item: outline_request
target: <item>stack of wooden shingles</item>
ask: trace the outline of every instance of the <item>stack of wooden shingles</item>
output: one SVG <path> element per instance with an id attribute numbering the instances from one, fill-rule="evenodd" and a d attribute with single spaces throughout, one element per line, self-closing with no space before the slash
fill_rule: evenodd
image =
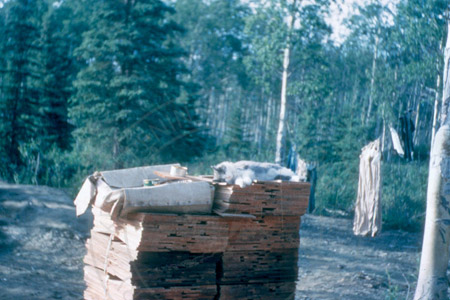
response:
<path id="1" fill-rule="evenodd" d="M 235 230 L 231 230 L 229 238 L 229 244 L 222 257 L 222 271 L 219 277 L 221 299 L 294 299 L 296 282 L 298 275 L 297 261 L 298 257 L 300 217 L 306 212 L 310 190 L 310 185 L 306 183 L 280 182 L 258 182 L 242 189 L 237 186 L 217 186 L 215 194 L 214 211 L 219 214 L 225 213 L 251 216 L 255 216 L 245 221 L 233 222 L 232 225 Z"/>
<path id="2" fill-rule="evenodd" d="M 242 189 L 237 186 L 216 185 L 214 211 L 220 215 L 189 215 L 134 213 L 113 221 L 106 212 L 93 208 L 94 226 L 87 244 L 87 253 L 85 257 L 85 279 L 87 287 L 84 296 L 88 299 L 294 299 L 298 254 L 300 217 L 306 210 L 309 193 L 309 183 L 273 182 L 262 182 Z"/>
<path id="3" fill-rule="evenodd" d="M 84 260 L 85 264 L 85 279 L 87 287 L 85 294 L 85 299 L 213 299 L 217 293 L 216 276 L 216 269 L 223 250 L 227 243 L 227 229 L 222 218 L 210 215 L 182 215 L 139 213 L 129 214 L 126 219 L 111 220 L 108 214 L 98 209 L 93 209 L 94 217 L 94 227 L 91 233 L 91 237 L 87 242 L 87 254 Z"/>

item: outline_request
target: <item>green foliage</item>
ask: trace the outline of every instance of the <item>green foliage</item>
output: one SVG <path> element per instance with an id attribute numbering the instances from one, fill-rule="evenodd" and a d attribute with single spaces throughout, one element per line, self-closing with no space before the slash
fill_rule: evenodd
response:
<path id="1" fill-rule="evenodd" d="M 68 119 L 68 101 L 71 95 L 72 82 L 78 69 L 72 52 L 73 44 L 79 44 L 81 36 L 71 32 L 73 28 L 65 20 L 76 17 L 73 10 L 65 3 L 58 7 L 51 6 L 43 17 L 40 42 L 41 46 L 40 56 L 39 56 L 43 70 L 40 85 L 42 92 L 40 99 L 40 105 L 39 109 L 44 116 L 40 135 L 40 139 L 43 147 L 42 151 L 46 151 L 54 145 L 62 150 L 66 150 L 70 149 L 72 140 L 71 132 L 73 128 Z"/>
<path id="2" fill-rule="evenodd" d="M 249 142 L 245 140 L 245 133 L 242 128 L 242 113 L 239 108 L 235 108 L 231 117 L 230 124 L 226 132 L 225 137 L 223 141 L 223 150 L 225 153 L 226 157 L 231 157 L 236 160 L 244 160 L 249 157 L 250 146 Z"/>
<path id="3" fill-rule="evenodd" d="M 291 12 L 285 1 L 155 0 L 119 1 L 53 0 L 8 0 L 0 8 L 0 177 L 9 181 L 78 187 L 84 177 L 96 170 L 117 168 L 175 161 L 188 164 L 191 174 L 211 173 L 210 166 L 224 160 L 244 160 L 272 161 L 275 153 L 275 137 L 278 120 L 283 53 L 287 38 L 287 17 Z M 349 35 L 340 45 L 331 40 L 331 29 L 326 22 L 330 0 L 300 2 L 295 9 L 296 22 L 291 37 L 291 51 L 287 91 L 286 146 L 295 144 L 301 157 L 316 164 L 318 168 L 316 203 L 318 214 L 338 210 L 351 215 L 357 191 L 359 155 L 362 147 L 393 127 L 399 131 L 399 117 L 407 110 L 416 111 L 415 162 L 406 164 L 393 155 L 388 135 L 383 165 L 383 213 L 385 227 L 411 229 L 419 228 L 424 208 L 427 166 L 434 101 L 441 88 L 435 84 L 443 66 L 441 45 L 446 37 L 445 29 L 447 1 L 402 0 L 386 6 L 374 2 L 358 8 L 357 13 L 348 20 Z"/>
<path id="4" fill-rule="evenodd" d="M 244 34 L 250 38 L 249 42 L 252 46 L 248 55 L 243 59 L 248 73 L 256 86 L 260 86 L 264 94 L 271 96 L 279 94 L 281 83 L 281 76 L 274 76 L 274 74 L 280 73 L 282 68 L 282 60 L 283 58 L 281 54 L 285 46 L 284 42 L 287 35 L 287 26 L 284 21 L 285 15 L 278 5 L 271 5 L 267 7 L 263 6 L 258 7 L 255 14 L 249 16 L 246 20 Z"/>
<path id="5" fill-rule="evenodd" d="M 388 270 L 389 269 L 386 269 L 387 283 L 388 288 L 387 293 L 385 297 L 386 300 L 396 300 L 398 299 L 399 287 L 398 285 L 392 283 L 391 276 Z"/>
<path id="6" fill-rule="evenodd" d="M 424 220 L 426 203 L 427 178 L 428 174 L 428 162 L 417 162 L 411 163 L 397 162 L 399 163 L 382 164 L 382 181 L 383 185 L 382 196 L 383 220 L 383 224 L 388 228 L 410 230 L 420 230 Z"/>
<path id="7" fill-rule="evenodd" d="M 243 58 L 246 52 L 243 35 L 244 19 L 249 13 L 248 7 L 243 5 L 237 0 L 224 1 L 216 0 L 211 1 L 193 0 L 179 0 L 175 2 L 174 8 L 178 12 L 172 17 L 176 22 L 183 25 L 186 31 L 180 41 L 182 46 L 189 51 L 189 56 L 187 59 L 188 66 L 192 73 L 193 78 L 201 87 L 202 93 L 206 98 L 209 90 L 213 88 L 217 90 L 224 91 L 227 84 L 231 84 L 234 82 L 241 84 L 245 79 L 245 72 L 242 63 Z"/>
<path id="8" fill-rule="evenodd" d="M 402 161 L 388 163 L 382 162 L 382 187 L 381 202 L 383 214 L 383 227 L 390 229 L 398 229 L 416 231 L 421 229 L 424 220 L 425 212 L 428 166 L 428 162 L 420 162 L 406 163 Z M 334 211 L 340 211 L 347 215 L 352 216 L 354 204 L 357 196 L 359 164 L 359 160 L 353 159 L 354 160 L 337 163 L 331 163 L 319 166 L 318 171 L 316 213 L 323 214 L 328 214 Z"/>
<path id="9" fill-rule="evenodd" d="M 102 163 L 96 166 L 103 168 L 110 166 L 117 168 L 176 159 L 186 160 L 190 157 L 201 153 L 201 149 L 199 129 L 195 125 L 195 113 L 193 109 L 193 97 L 182 94 L 191 87 L 179 79 L 186 71 L 180 59 L 184 52 L 169 41 L 181 30 L 178 25 L 165 19 L 166 13 L 171 13 L 172 9 L 160 1 L 143 1 L 137 2 L 109 1 L 95 4 L 90 29 L 84 34 L 81 46 L 75 50 L 75 54 L 81 57 L 85 63 L 74 82 L 75 92 L 72 98 L 70 114 L 77 127 L 75 134 L 78 142 L 94 146 L 103 153 Z"/>
<path id="10" fill-rule="evenodd" d="M 316 212 L 320 214 L 326 214 L 330 211 L 342 211 L 347 214 L 351 214 L 353 204 L 356 199 L 358 180 L 358 171 L 359 161 L 354 159 L 355 160 L 324 164 L 319 166 L 317 172 L 318 178 L 316 192 Z"/>
<path id="11" fill-rule="evenodd" d="M 238 0 L 226 1 L 178 0 L 173 4 L 176 12 L 171 18 L 183 26 L 185 31 L 178 41 L 182 47 L 188 51 L 188 56 L 183 59 L 190 71 L 187 79 L 197 85 L 198 100 L 194 106 L 195 110 L 199 115 L 198 126 L 203 126 L 216 142 L 213 148 L 220 149 L 228 147 L 224 141 L 226 128 L 230 126 L 234 127 L 237 125 L 228 123 L 232 119 L 230 107 L 237 107 L 245 94 L 244 90 L 248 80 L 243 61 L 247 53 L 246 39 L 243 33 L 245 19 L 250 12 L 249 8 Z"/>
<path id="12" fill-rule="evenodd" d="M 34 138 L 39 134 L 42 127 L 43 116 L 39 111 L 39 99 L 40 93 L 39 78 L 41 74 L 41 67 L 38 57 L 39 51 L 40 19 L 45 7 L 43 2 L 35 0 L 31 1 L 18 0 L 5 3 L 3 7 L 3 21 L 4 25 L 1 30 L 0 56 L 1 64 L 1 83 L 2 91 L 0 95 L 0 152 L 8 158 L 2 169 L 2 175 L 8 179 L 12 179 L 13 169 L 19 168 L 25 164 L 19 150 L 20 144 Z"/>
<path id="13" fill-rule="evenodd" d="M 1 9 L 2 20 L 6 26 L 0 26 L 2 30 L 0 48 L 2 54 L 0 60 L 0 104 L 2 113 L 0 113 L 0 152 L 2 156 L 2 166 L 0 170 L 0 176 L 5 179 L 33 183 L 53 183 L 53 180 L 47 181 L 47 174 L 54 164 L 51 158 L 55 152 L 63 152 L 71 147 L 71 126 L 68 119 L 67 111 L 72 82 L 76 72 L 75 59 L 72 55 L 74 45 L 80 36 L 79 32 L 83 27 L 80 21 L 73 21 L 72 25 L 77 24 L 77 30 L 73 30 L 67 20 L 76 16 L 66 1 L 58 7 L 43 1 L 9 1 Z"/>

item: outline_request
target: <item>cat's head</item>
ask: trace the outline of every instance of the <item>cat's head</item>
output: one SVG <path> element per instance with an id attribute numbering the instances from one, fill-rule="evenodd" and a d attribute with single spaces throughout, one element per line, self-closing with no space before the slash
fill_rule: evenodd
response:
<path id="1" fill-rule="evenodd" d="M 219 164 L 211 167 L 212 168 L 214 173 L 213 180 L 213 181 L 218 182 L 226 182 L 229 184 L 233 184 L 235 176 L 234 172 L 235 168 L 231 162 L 223 162 Z"/>

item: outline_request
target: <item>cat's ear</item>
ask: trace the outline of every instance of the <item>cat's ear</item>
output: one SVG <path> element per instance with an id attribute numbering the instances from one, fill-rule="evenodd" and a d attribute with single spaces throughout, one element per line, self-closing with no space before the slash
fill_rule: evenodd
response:
<path id="1" fill-rule="evenodd" d="M 221 167 L 215 166 L 211 166 L 212 169 L 218 172 L 224 172 L 226 171 L 226 167 L 224 166 L 219 166 Z"/>

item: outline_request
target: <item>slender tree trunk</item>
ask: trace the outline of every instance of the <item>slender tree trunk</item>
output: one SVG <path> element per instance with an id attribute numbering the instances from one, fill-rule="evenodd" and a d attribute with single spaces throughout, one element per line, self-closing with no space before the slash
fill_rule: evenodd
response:
<path id="1" fill-rule="evenodd" d="M 265 141 L 269 141 L 270 139 L 271 133 L 270 129 L 271 129 L 272 116 L 273 112 L 273 104 L 274 100 L 272 99 L 272 95 L 270 95 L 268 99 L 267 111 L 267 115 L 265 125 Z"/>
<path id="2" fill-rule="evenodd" d="M 282 160 L 282 148 L 284 143 L 285 137 L 285 131 L 286 103 L 286 97 L 287 83 L 289 62 L 291 42 L 291 38 L 294 24 L 295 20 L 295 11 L 297 0 L 294 0 L 292 6 L 289 18 L 288 29 L 288 33 L 286 41 L 286 46 L 284 50 L 283 69 L 282 77 L 281 98 L 280 110 L 279 123 L 277 134 L 276 143 L 276 148 L 275 163 L 281 164 Z"/>
<path id="3" fill-rule="evenodd" d="M 209 92 L 208 101 L 208 105 L 205 118 L 206 120 L 206 127 L 211 129 L 214 130 L 212 116 L 216 116 L 213 114 L 213 110 L 215 107 L 214 99 L 215 95 L 215 91 L 214 87 L 212 87 Z"/>
<path id="4" fill-rule="evenodd" d="M 437 126 L 438 107 L 439 103 L 439 91 L 441 76 L 442 75 L 438 74 L 437 79 L 436 88 L 434 105 L 433 118 L 432 126 L 431 141 L 431 145 L 433 145 L 435 135 Z"/>
<path id="5" fill-rule="evenodd" d="M 419 125 L 420 108 L 422 91 L 423 89 L 422 90 L 423 85 L 421 85 L 420 91 L 418 97 L 416 97 L 417 102 L 416 109 L 415 127 L 415 129 L 413 139 L 413 145 L 415 145 L 419 142 L 417 142 L 419 129 L 420 126 Z"/>
<path id="6" fill-rule="evenodd" d="M 386 128 L 385 119 L 383 115 L 382 135 L 381 144 L 381 151 L 383 154 L 385 149 L 386 133 Z"/>
<path id="7" fill-rule="evenodd" d="M 448 75 L 449 70 L 450 50 L 450 32 L 447 36 L 447 40 L 446 45 L 444 57 L 444 64 L 443 85 L 443 90 L 442 101 L 441 114 L 440 119 L 442 124 L 444 124 L 447 118 L 448 112 L 448 107 L 450 103 L 450 83 L 447 81 L 450 79 Z"/>
<path id="8" fill-rule="evenodd" d="M 373 98 L 375 82 L 376 68 L 377 62 L 377 58 L 379 39 L 378 35 L 380 30 L 379 29 L 375 38 L 374 56 L 373 57 L 371 75 L 371 79 L 369 97 L 369 102 L 366 119 L 366 123 L 369 121 L 371 114 L 373 103 Z"/>
<path id="9" fill-rule="evenodd" d="M 433 116 L 432 128 L 431 139 L 431 147 L 433 144 L 435 135 L 437 127 L 438 112 L 439 100 L 439 92 L 441 80 L 441 74 L 439 68 L 439 59 L 437 59 L 436 65 L 438 69 L 438 72 L 436 85 L 435 98 Z M 444 41 L 443 39 L 440 44 L 439 51 L 439 55 L 441 52 L 443 47 Z"/>
<path id="10" fill-rule="evenodd" d="M 259 156 L 261 154 L 262 146 L 265 140 L 265 124 L 267 117 L 267 108 L 266 110 L 267 105 L 264 104 L 264 95 L 261 91 L 261 93 L 258 98 L 259 105 L 260 109 L 260 134 L 258 144 L 258 152 Z"/>
<path id="11" fill-rule="evenodd" d="M 218 134 L 220 141 L 224 137 L 226 129 L 226 121 L 228 117 L 227 110 L 227 90 L 225 90 L 225 93 L 221 95 L 220 94 L 219 100 L 220 98 L 220 105 L 219 105 L 221 112 L 222 117 L 218 120 L 218 126 L 219 134 Z"/>
<path id="12" fill-rule="evenodd" d="M 432 145 L 430 160 L 427 197 L 427 204 L 425 228 L 422 252 L 417 286 L 414 299 L 417 300 L 423 300 L 448 299 L 447 288 L 448 290 L 448 280 L 446 275 L 449 257 L 450 233 L 450 120 L 448 117 L 448 112 L 450 97 L 450 88 L 448 63 L 450 59 L 450 34 L 447 34 L 447 40 L 444 57 L 445 61 L 443 80 L 443 101 L 441 113 L 441 120 L 443 120 L 443 125 L 438 131 Z M 450 22 L 447 27 L 450 29 Z"/>
<path id="13" fill-rule="evenodd" d="M 116 128 L 113 133 L 113 142 L 114 140 L 113 147 L 113 151 L 114 167 L 115 169 L 119 169 L 123 168 L 123 163 L 120 157 L 121 155 L 121 149 L 120 145 L 118 129 Z"/>
<path id="14" fill-rule="evenodd" d="M 261 101 L 258 106 L 258 134 L 257 138 L 255 142 L 258 146 L 258 154 L 262 153 L 261 152 L 263 140 L 264 124 L 264 113 Z"/>
<path id="15" fill-rule="evenodd" d="M 430 158 L 430 166 L 428 182 L 426 220 L 418 283 L 414 299 L 418 300 L 447 299 L 447 290 L 448 286 L 446 274 L 448 264 L 449 254 L 450 228 L 449 229 L 450 219 L 449 211 L 450 166 L 450 126 L 446 124 L 437 131 Z"/>

